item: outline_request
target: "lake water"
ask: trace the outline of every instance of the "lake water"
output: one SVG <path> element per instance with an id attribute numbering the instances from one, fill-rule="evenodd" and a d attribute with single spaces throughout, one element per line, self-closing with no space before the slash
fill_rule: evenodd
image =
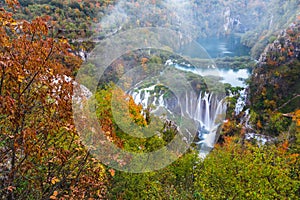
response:
<path id="1" fill-rule="evenodd" d="M 217 37 L 199 38 L 197 41 L 207 52 L 211 58 L 223 57 L 230 56 L 228 57 L 241 56 L 249 56 L 250 54 L 250 48 L 249 48 L 245 46 L 240 43 L 241 38 L 233 35 L 230 35 L 226 37 Z"/>
<path id="2" fill-rule="evenodd" d="M 250 70 L 246 69 L 240 69 L 236 70 L 225 68 L 200 68 L 196 68 L 184 66 L 179 64 L 175 64 L 174 66 L 178 69 L 185 71 L 188 71 L 201 76 L 208 76 L 212 75 L 214 76 L 218 76 L 222 78 L 221 82 L 224 83 L 228 83 L 235 87 L 239 86 L 240 87 L 245 87 L 246 85 L 244 81 L 245 79 L 249 78 L 249 77 L 251 74 Z"/>
<path id="3" fill-rule="evenodd" d="M 191 57 L 196 58 L 206 58 L 204 59 L 211 58 L 225 57 L 244 56 L 249 56 L 250 52 L 250 48 L 245 46 L 240 43 L 241 38 L 233 35 L 230 35 L 226 37 L 217 37 L 201 38 L 197 40 L 197 45 L 193 44 L 185 47 L 184 52 Z M 228 83 L 235 87 L 237 86 L 244 87 L 246 86 L 244 80 L 248 78 L 251 74 L 251 71 L 247 69 L 240 69 L 236 70 L 227 68 L 219 68 L 215 65 L 208 67 L 207 66 L 199 67 L 188 66 L 176 63 L 176 61 L 173 63 L 173 61 L 166 61 L 173 64 L 178 69 L 192 72 L 201 76 L 207 76 L 212 75 L 221 77 L 223 83 Z"/>

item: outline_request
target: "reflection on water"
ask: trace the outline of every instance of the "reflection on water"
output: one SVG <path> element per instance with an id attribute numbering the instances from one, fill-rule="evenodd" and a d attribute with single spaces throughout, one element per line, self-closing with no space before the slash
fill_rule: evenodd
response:
<path id="1" fill-rule="evenodd" d="M 240 37 L 239 37 L 231 35 L 227 37 L 217 38 L 219 37 L 211 37 L 203 39 L 201 38 L 197 40 L 198 43 L 204 47 L 204 48 L 210 56 L 212 58 L 223 57 L 230 56 L 228 57 L 241 56 L 248 56 L 250 52 L 250 48 L 249 48 L 245 46 L 240 43 Z"/>
<path id="2" fill-rule="evenodd" d="M 250 48 L 245 46 L 240 43 L 240 37 L 231 35 L 229 36 L 220 38 L 218 37 L 213 37 L 202 39 L 197 39 L 198 46 L 194 44 L 189 44 L 183 47 L 182 47 L 181 51 L 193 58 L 204 59 L 211 58 L 224 57 L 228 56 L 229 57 L 249 56 Z M 188 65 L 182 64 L 177 64 L 176 61 L 168 60 L 165 65 L 174 65 L 178 69 L 192 72 L 201 76 L 208 76 L 212 75 L 221 77 L 223 83 L 228 83 L 235 87 L 237 86 L 242 87 L 246 87 L 244 80 L 248 78 L 251 74 L 250 70 L 246 69 L 241 69 L 237 70 L 224 68 L 219 68 L 215 65 L 211 65 L 203 68 L 199 68 Z"/>

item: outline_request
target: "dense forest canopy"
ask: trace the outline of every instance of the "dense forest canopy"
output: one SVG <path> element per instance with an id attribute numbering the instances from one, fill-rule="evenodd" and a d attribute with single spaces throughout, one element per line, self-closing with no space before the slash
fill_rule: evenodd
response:
<path id="1" fill-rule="evenodd" d="M 300 109 L 299 105 L 300 43 L 300 25 L 299 4 L 298 0 L 232 1 L 217 0 L 213 1 L 182 1 L 154 0 L 150 1 L 70 0 L 0 0 L 0 185 L 0 199 L 206 199 L 298 199 L 300 195 Z M 242 36 L 242 43 L 252 48 L 252 59 L 257 59 L 256 64 L 243 57 L 228 59 L 228 63 L 234 61 L 237 69 L 241 65 L 253 68 L 251 77 L 247 80 L 245 106 L 241 112 L 236 113 L 235 108 L 243 88 L 225 84 L 221 87 L 227 95 L 225 99 L 227 104 L 226 119 L 218 128 L 218 137 L 211 153 L 204 157 L 199 156 L 199 138 L 195 137 L 185 153 L 174 150 L 169 154 L 161 154 L 161 158 L 177 158 L 162 169 L 152 170 L 141 162 L 135 162 L 135 167 L 143 169 L 145 173 L 135 173 L 118 170 L 96 156 L 97 146 L 105 150 L 107 141 L 123 151 L 139 154 L 152 152 L 167 147 L 170 142 L 180 134 L 178 119 L 170 122 L 162 116 L 154 116 L 150 111 L 155 109 L 135 102 L 133 97 L 123 88 L 117 87 L 122 75 L 136 67 L 146 75 L 150 69 L 168 68 L 165 63 L 171 59 L 184 62 L 184 58 L 173 55 L 171 47 L 164 47 L 164 51 L 146 49 L 128 52 L 109 65 L 104 76 L 97 84 L 93 95 L 87 90 L 93 82 L 86 76 L 79 77 L 88 85 L 81 86 L 74 80 L 82 68 L 86 75 L 97 73 L 99 69 L 93 59 L 88 59 L 89 53 L 96 49 L 104 51 L 99 44 L 114 35 L 138 27 L 166 27 L 191 39 L 215 36 L 222 37 L 231 34 Z M 81 114 L 82 128 L 74 122 L 74 103 L 71 97 L 78 88 L 87 92 L 79 100 L 79 109 L 95 112 L 95 119 L 103 132 L 97 132 L 88 125 L 86 116 Z M 207 80 L 188 71 L 186 75 L 189 85 L 198 93 L 208 94 L 208 81 L 218 89 L 220 83 L 217 77 Z M 110 161 L 126 169 L 133 157 L 123 157 L 103 150 L 102 154 L 113 155 Z M 175 107 L 167 87 L 157 84 L 151 94 L 163 94 L 168 104 Z M 123 128 L 129 124 L 136 126 L 130 135 Z M 125 79 L 123 85 L 129 85 L 134 81 Z M 258 138 L 268 139 L 266 143 L 259 142 Z M 178 82 L 180 73 L 172 77 Z M 188 8 L 194 12 L 190 13 L 182 12 Z M 85 145 L 89 139 L 93 141 L 90 146 Z M 83 141 L 81 128 L 86 136 Z M 153 134 L 149 138 L 142 133 Z M 146 83 L 141 90 L 150 86 Z M 250 133 L 256 137 L 249 139 Z M 192 24 L 187 23 L 190 16 Z M 212 61 L 197 60 L 206 63 Z M 116 121 L 115 114 L 120 114 Z"/>

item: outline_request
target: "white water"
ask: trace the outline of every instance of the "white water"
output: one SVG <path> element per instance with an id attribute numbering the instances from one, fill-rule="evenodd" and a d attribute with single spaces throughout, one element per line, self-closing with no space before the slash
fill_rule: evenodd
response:
<path id="1" fill-rule="evenodd" d="M 150 112 L 155 113 L 163 114 L 159 111 L 163 110 L 174 114 L 178 114 L 182 116 L 188 116 L 192 119 L 198 122 L 199 126 L 197 135 L 200 141 L 197 143 L 201 146 L 200 151 L 200 156 L 203 157 L 212 149 L 215 143 L 217 130 L 219 126 L 223 121 L 225 116 L 227 106 L 224 100 L 216 95 L 212 93 L 204 92 L 206 93 L 200 93 L 198 97 L 192 92 L 187 91 L 179 97 L 177 95 L 176 102 L 176 108 L 180 107 L 180 113 L 175 113 L 174 106 L 169 105 L 167 100 L 164 97 L 162 93 L 158 94 L 154 92 L 155 85 L 147 88 L 140 89 L 135 92 L 128 92 L 133 96 L 135 103 L 140 104 L 145 108 L 149 107 L 151 105 L 155 106 L 155 109 Z"/>
<path id="2" fill-rule="evenodd" d="M 240 95 L 238 99 L 237 98 L 237 102 L 235 108 L 235 115 L 237 115 L 243 110 L 246 105 L 246 99 L 247 95 L 246 93 L 246 89 L 242 89 L 239 93 Z"/>
<path id="3" fill-rule="evenodd" d="M 198 97 L 193 97 L 192 93 L 186 92 L 185 100 L 186 104 L 180 106 L 185 107 L 185 111 L 191 118 L 200 122 L 200 126 L 198 132 L 198 136 L 200 140 L 199 144 L 207 148 L 213 148 L 216 139 L 216 135 L 218 127 L 223 121 L 225 114 L 227 106 L 223 99 L 220 98 L 216 95 L 212 93 L 200 93 Z"/>

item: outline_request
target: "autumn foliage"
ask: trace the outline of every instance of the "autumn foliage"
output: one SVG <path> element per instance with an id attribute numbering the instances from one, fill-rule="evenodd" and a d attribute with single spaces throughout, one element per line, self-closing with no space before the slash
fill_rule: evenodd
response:
<path id="1" fill-rule="evenodd" d="M 101 198 L 105 192 L 104 184 L 105 180 L 104 168 L 100 163 L 92 158 L 89 153 L 81 144 L 72 121 L 72 69 L 79 67 L 80 59 L 69 53 L 69 46 L 66 41 L 61 40 L 52 34 L 51 23 L 47 17 L 37 18 L 31 22 L 23 20 L 15 20 L 12 15 L 1 8 L 0 15 L 0 135 L 0 199 L 68 199 Z M 10 2 L 13 7 L 16 2 Z"/>

